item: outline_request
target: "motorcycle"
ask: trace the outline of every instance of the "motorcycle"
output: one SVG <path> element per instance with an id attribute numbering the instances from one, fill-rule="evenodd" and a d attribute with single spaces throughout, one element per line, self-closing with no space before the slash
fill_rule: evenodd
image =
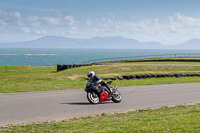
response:
<path id="1" fill-rule="evenodd" d="M 90 103 L 95 104 L 106 101 L 110 101 L 111 100 L 116 103 L 117 103 L 121 102 L 122 98 L 120 93 L 117 89 L 119 88 L 117 86 L 113 87 L 109 87 L 112 89 L 112 94 L 109 94 L 109 93 L 108 89 L 104 86 L 100 85 L 102 84 L 95 85 L 91 83 L 90 82 L 89 80 L 86 84 L 85 90 L 87 93 L 87 98 Z M 108 84 L 107 85 L 111 86 L 109 85 L 114 81 L 110 81 L 106 83 Z"/>

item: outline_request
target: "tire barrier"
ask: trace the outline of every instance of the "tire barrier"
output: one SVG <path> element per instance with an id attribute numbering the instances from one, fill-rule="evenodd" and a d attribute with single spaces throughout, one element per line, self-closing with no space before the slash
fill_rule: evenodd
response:
<path id="1" fill-rule="evenodd" d="M 200 73 L 196 74 L 187 74 L 181 73 L 177 73 L 175 74 L 153 74 L 137 75 L 125 75 L 121 77 L 111 78 L 101 78 L 104 80 L 131 80 L 140 79 L 155 78 L 159 78 L 174 77 L 178 78 L 181 77 L 192 77 L 197 76 L 195 77 L 200 77 Z"/>
<path id="2" fill-rule="evenodd" d="M 118 80 L 123 80 L 123 78 L 121 77 L 117 77 Z"/>
<path id="3" fill-rule="evenodd" d="M 123 79 L 125 79 L 129 80 L 130 78 L 130 76 L 122 76 Z"/>
<path id="4" fill-rule="evenodd" d="M 72 64 L 74 65 L 70 64 L 65 64 L 67 65 L 63 64 L 57 64 L 57 72 L 68 69 L 73 68 L 84 66 L 92 66 L 92 64 Z"/>

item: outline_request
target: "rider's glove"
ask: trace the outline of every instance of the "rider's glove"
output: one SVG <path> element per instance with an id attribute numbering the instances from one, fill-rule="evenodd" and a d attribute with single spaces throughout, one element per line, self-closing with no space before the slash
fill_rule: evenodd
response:
<path id="1" fill-rule="evenodd" d="M 96 84 L 97 85 L 98 83 L 99 85 L 102 80 L 98 80 L 100 81 L 96 81 L 95 85 Z"/>

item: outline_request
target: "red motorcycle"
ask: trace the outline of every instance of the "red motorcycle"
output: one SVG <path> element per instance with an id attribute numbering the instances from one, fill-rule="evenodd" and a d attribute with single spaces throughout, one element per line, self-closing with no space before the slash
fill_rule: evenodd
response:
<path id="1" fill-rule="evenodd" d="M 100 85 L 102 84 L 94 85 L 92 84 L 88 81 L 86 85 L 85 90 L 87 93 L 87 98 L 90 103 L 95 104 L 100 103 L 98 102 L 108 101 L 112 100 L 113 102 L 117 103 L 121 102 L 122 98 L 120 93 L 117 89 L 119 88 L 117 86 L 113 87 L 110 87 L 112 90 L 112 94 L 109 94 L 109 93 L 108 89 L 104 86 Z M 109 81 L 108 83 L 107 81 L 107 85 L 108 85 L 111 86 L 110 85 L 112 82 L 113 81 Z"/>

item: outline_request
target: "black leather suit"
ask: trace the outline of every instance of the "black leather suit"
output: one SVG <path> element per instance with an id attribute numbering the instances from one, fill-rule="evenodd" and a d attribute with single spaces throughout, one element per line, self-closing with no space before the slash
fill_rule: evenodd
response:
<path id="1" fill-rule="evenodd" d="M 104 81 L 98 76 L 96 75 L 92 77 L 89 81 L 89 82 L 95 86 L 95 85 L 100 84 L 103 86 L 104 86 L 108 89 L 109 93 L 111 92 L 110 88 L 105 81 Z"/>

